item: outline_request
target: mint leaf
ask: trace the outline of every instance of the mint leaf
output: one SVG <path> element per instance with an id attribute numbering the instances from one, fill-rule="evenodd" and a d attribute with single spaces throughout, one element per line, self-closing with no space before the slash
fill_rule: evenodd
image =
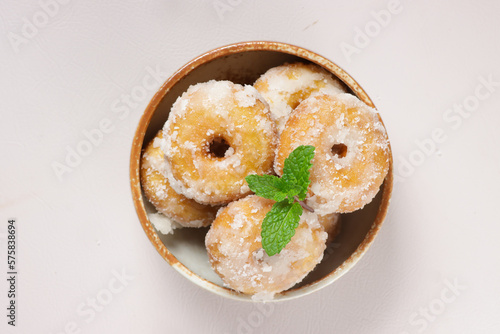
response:
<path id="1" fill-rule="evenodd" d="M 266 214 L 261 227 L 262 246 L 268 255 L 272 256 L 279 253 L 290 241 L 294 234 L 299 222 L 304 209 L 313 212 L 315 211 L 303 202 L 306 196 L 308 187 L 310 183 L 310 169 L 312 165 L 311 160 L 314 158 L 315 150 L 314 146 L 306 146 L 302 145 L 297 148 L 285 159 L 283 171 L 283 175 L 281 178 L 271 175 L 250 175 L 245 178 L 250 188 L 256 195 L 276 201 L 271 210 Z"/>
<path id="2" fill-rule="evenodd" d="M 293 194 L 292 197 L 297 195 L 300 201 L 305 199 L 310 182 L 309 178 L 310 174 L 309 170 L 312 166 L 311 160 L 314 158 L 315 150 L 314 146 L 307 145 L 301 145 L 294 150 L 285 160 L 284 164 L 282 180 L 287 187 L 286 191 L 288 195 Z"/>
<path id="3" fill-rule="evenodd" d="M 288 244 L 295 233 L 295 230 L 299 223 L 300 217 L 303 211 L 301 206 L 298 202 L 290 203 L 286 201 L 282 201 L 274 204 L 271 210 L 267 214 L 262 223 L 261 238 L 262 236 L 262 246 L 268 255 L 272 256 L 278 253 Z"/>
<path id="4" fill-rule="evenodd" d="M 285 188 L 283 182 L 279 177 L 272 175 L 250 175 L 245 178 L 250 188 L 256 195 L 279 202 L 283 200 L 287 197 L 287 193 L 283 191 Z"/>
<path id="5" fill-rule="evenodd" d="M 288 183 L 287 185 L 286 183 L 287 196 L 290 203 L 292 203 L 294 200 L 295 202 L 295 196 L 299 195 L 301 192 L 302 187 L 299 186 L 295 184 L 292 184 Z"/>

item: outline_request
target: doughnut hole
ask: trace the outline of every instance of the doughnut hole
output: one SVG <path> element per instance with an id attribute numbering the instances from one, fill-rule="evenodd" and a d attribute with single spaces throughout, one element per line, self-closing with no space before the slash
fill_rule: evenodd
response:
<path id="1" fill-rule="evenodd" d="M 230 154 L 234 153 L 234 150 L 226 140 L 224 137 L 220 136 L 216 137 L 214 137 L 209 143 L 207 150 L 210 156 L 214 158 L 219 159 L 226 157 L 226 155 L 230 155 Z"/>
<path id="2" fill-rule="evenodd" d="M 331 151 L 333 155 L 339 158 L 343 158 L 346 156 L 347 152 L 347 147 L 345 144 L 339 143 L 341 144 L 334 144 L 332 147 Z"/>

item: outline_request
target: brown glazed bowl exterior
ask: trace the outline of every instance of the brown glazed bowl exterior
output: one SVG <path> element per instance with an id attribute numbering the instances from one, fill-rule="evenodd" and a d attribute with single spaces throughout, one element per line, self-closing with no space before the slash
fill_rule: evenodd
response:
<path id="1" fill-rule="evenodd" d="M 172 104 L 190 85 L 211 80 L 229 80 L 242 84 L 251 84 L 269 68 L 288 62 L 302 61 L 319 65 L 344 82 L 351 92 L 371 107 L 375 107 L 372 101 L 361 87 L 352 77 L 330 60 L 306 49 L 285 43 L 265 41 L 253 41 L 227 45 L 207 52 L 189 62 L 172 75 L 161 87 L 151 100 L 140 120 L 133 141 L 130 162 L 130 178 L 133 200 L 140 222 L 146 234 L 161 256 L 177 271 L 196 284 L 221 296 L 239 300 L 252 301 L 250 296 L 242 294 L 225 287 L 219 277 L 211 270 L 204 245 L 204 235 L 208 229 L 177 229 L 174 234 L 165 236 L 157 232 L 148 218 L 148 214 L 155 213 L 154 209 L 142 193 L 139 174 L 141 152 L 147 143 L 163 125 L 167 118 Z M 342 230 L 333 243 L 328 246 L 325 252 L 323 261 L 299 284 L 289 290 L 276 295 L 274 300 L 279 301 L 300 297 L 318 290 L 334 282 L 354 266 L 367 251 L 379 231 L 386 216 L 393 186 L 393 164 L 391 153 L 390 170 L 376 198 L 361 210 L 348 214 L 342 215 Z"/>

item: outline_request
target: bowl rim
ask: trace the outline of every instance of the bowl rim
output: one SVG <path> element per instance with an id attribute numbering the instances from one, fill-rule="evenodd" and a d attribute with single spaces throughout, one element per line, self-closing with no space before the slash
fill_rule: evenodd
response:
<path id="1" fill-rule="evenodd" d="M 342 81 L 352 90 L 355 95 L 368 105 L 375 108 L 372 101 L 360 85 L 346 72 L 333 62 L 322 56 L 305 48 L 286 43 L 271 41 L 248 41 L 225 45 L 208 51 L 186 63 L 165 81 L 155 94 L 147 106 L 140 119 L 133 139 L 130 156 L 130 180 L 133 202 L 140 222 L 147 236 L 158 252 L 174 269 L 194 283 L 218 295 L 241 301 L 254 301 L 250 296 L 216 284 L 211 282 L 191 271 L 172 254 L 163 243 L 148 218 L 144 203 L 140 182 L 140 161 L 145 135 L 153 115 L 162 100 L 174 85 L 187 75 L 199 67 L 218 58 L 233 54 L 251 51 L 271 51 L 284 53 L 299 57 L 323 67 Z M 352 254 L 337 268 L 317 281 L 276 294 L 272 301 L 280 301 L 294 299 L 314 292 L 334 282 L 352 268 L 364 255 L 375 239 L 387 214 L 393 186 L 393 158 L 389 141 L 390 164 L 388 173 L 381 188 L 382 196 L 376 217 L 363 240 Z M 380 120 L 383 124 L 381 117 L 377 114 Z"/>

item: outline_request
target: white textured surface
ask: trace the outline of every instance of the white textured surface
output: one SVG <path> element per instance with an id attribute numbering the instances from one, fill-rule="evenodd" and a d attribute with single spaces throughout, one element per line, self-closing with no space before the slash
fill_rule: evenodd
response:
<path id="1" fill-rule="evenodd" d="M 0 151 L 2 157 L 0 180 L 0 309 L 6 310 L 5 260 L 7 218 L 18 219 L 19 249 L 18 326 L 14 329 L 6 325 L 5 311 L 0 311 L 0 333 L 176 333 L 500 333 L 499 240 L 500 134 L 500 85 L 477 91 L 485 95 L 467 118 L 448 114 L 455 104 L 475 102 L 470 98 L 484 79 L 500 82 L 500 45 L 498 41 L 500 3 L 495 1 L 401 1 L 401 10 L 378 32 L 371 11 L 387 10 L 389 1 L 318 1 L 311 5 L 295 1 L 71 1 L 49 9 L 52 14 L 44 24 L 39 1 L 2 1 L 0 5 Z M 353 270 L 321 292 L 293 301 L 263 307 L 224 299 L 198 288 L 169 267 L 146 238 L 133 208 L 128 178 L 129 150 L 138 119 L 160 82 L 189 60 L 212 48 L 234 42 L 260 39 L 284 41 L 311 49 L 339 64 L 364 87 L 380 110 L 392 142 L 396 168 L 404 168 L 403 159 L 422 163 L 412 171 L 403 170 L 395 187 L 389 216 L 372 248 Z M 59 180 L 52 166 L 55 161 L 63 163 L 69 149 L 74 149 L 86 138 L 82 132 L 100 128 L 107 131 L 87 155 Z M 35 17 L 44 25 L 15 52 L 9 41 L 13 33 L 22 36 L 22 28 Z M 441 136 L 438 127 L 445 136 L 434 153 L 419 160 L 417 140 Z M 366 28 L 373 29 L 369 42 L 350 57 L 341 49 L 354 44 L 356 30 Z M 97 297 L 107 304 L 93 314 L 90 304 Z M 134 278 L 121 283 L 116 278 L 123 271 Z M 232 9 L 218 14 L 214 6 L 225 5 Z M 454 293 L 448 286 L 456 281 L 462 287 Z M 148 74 L 158 68 L 160 72 L 157 79 Z M 124 102 L 132 92 L 137 101 Z"/>

